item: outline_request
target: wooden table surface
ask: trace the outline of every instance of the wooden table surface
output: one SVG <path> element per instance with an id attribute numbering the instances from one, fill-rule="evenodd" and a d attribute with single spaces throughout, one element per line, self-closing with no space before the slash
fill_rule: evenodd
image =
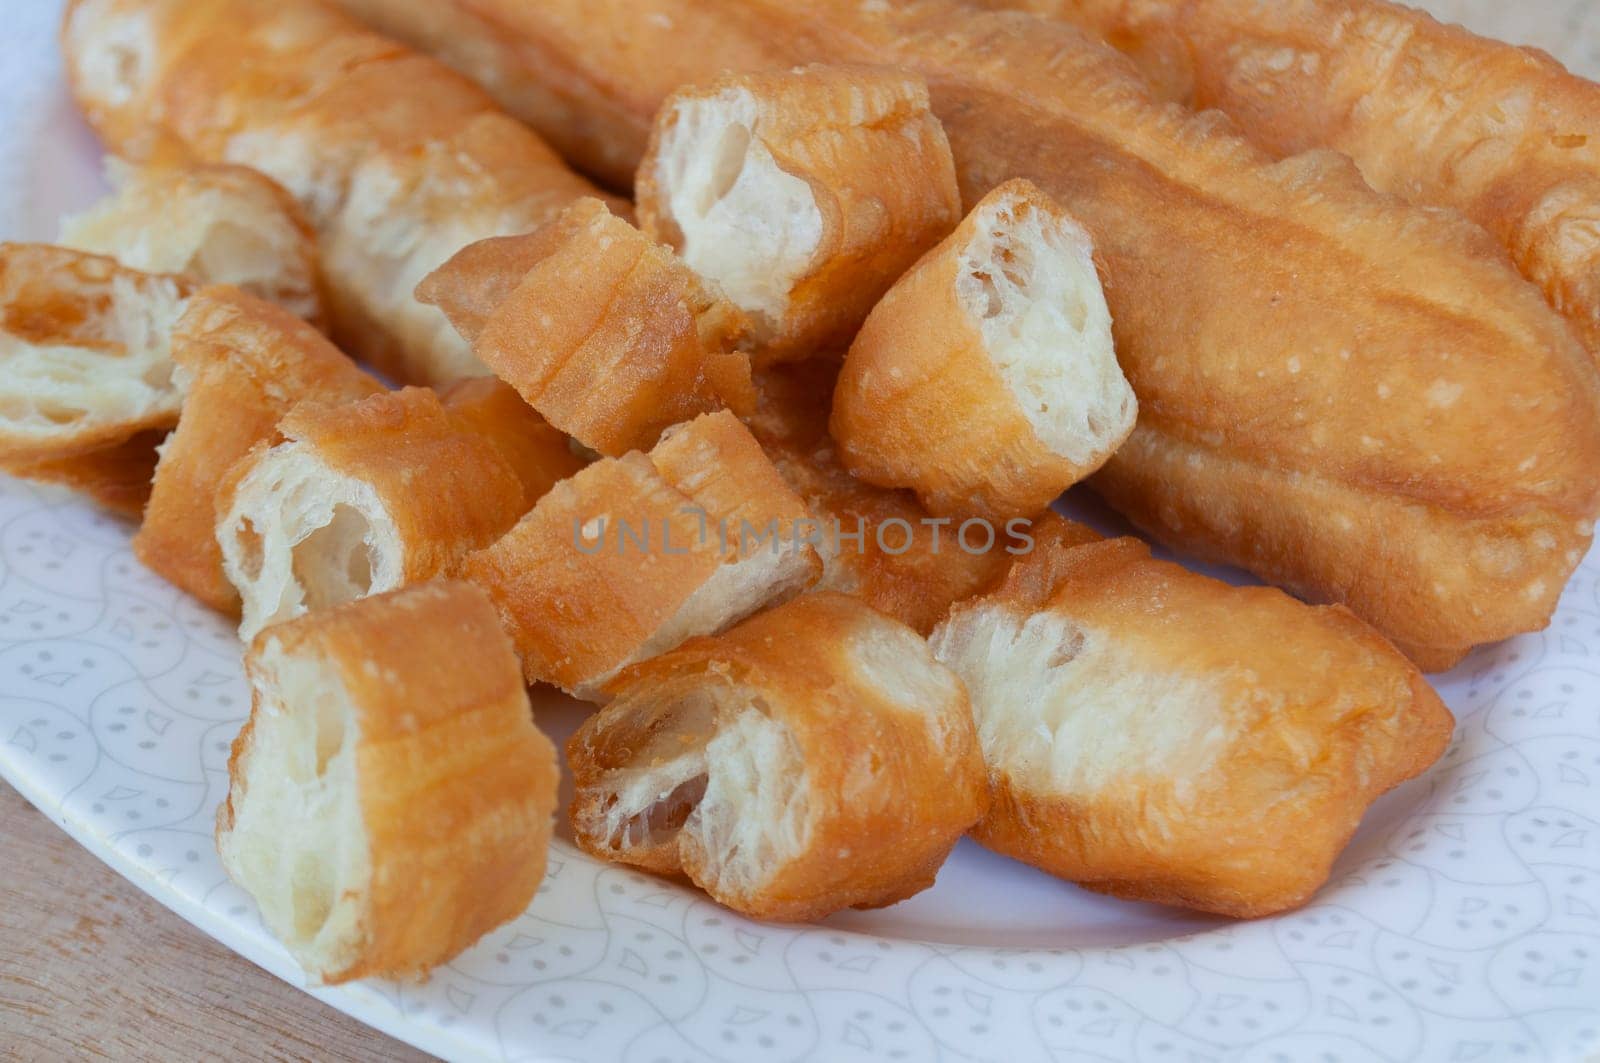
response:
<path id="1" fill-rule="evenodd" d="M 368 1028 L 282 982 L 187 924 L 89 854 L 0 780 L 0 963 L 0 1060 L 110 1059 L 167 1061 L 176 1059 L 410 1061 L 432 1058 Z"/>

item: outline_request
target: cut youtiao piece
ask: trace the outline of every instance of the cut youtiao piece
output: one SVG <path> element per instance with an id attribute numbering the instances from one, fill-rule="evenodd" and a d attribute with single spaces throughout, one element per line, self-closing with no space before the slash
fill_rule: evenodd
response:
<path id="1" fill-rule="evenodd" d="M 143 523 L 133 541 L 134 554 L 149 568 L 214 609 L 236 615 L 240 605 L 237 591 L 226 575 L 216 534 L 218 496 L 226 475 L 257 443 L 272 437 L 282 416 L 296 403 L 309 399 L 335 403 L 380 392 L 384 389 L 313 328 L 283 307 L 231 287 L 213 286 L 196 293 L 174 331 L 172 345 L 175 375 L 184 397 L 179 425 L 163 445 Z"/>
<path id="2" fill-rule="evenodd" d="M 1428 768 L 1446 750 L 1452 717 L 1416 669 L 1388 642 L 1342 607 L 1309 607 L 1272 588 L 1236 588 L 1156 559 L 1135 539 L 1045 549 L 1017 562 L 997 591 L 957 605 L 930 639 L 936 657 L 964 678 L 996 797 L 993 809 L 973 833 L 985 845 L 1099 892 L 1241 917 L 1265 916 L 1304 904 L 1321 885 L 1373 800 Z"/>
<path id="3" fill-rule="evenodd" d="M 440 307 L 472 345 L 473 353 L 555 426 L 589 448 L 611 457 L 651 447 L 667 427 L 725 407 L 745 413 L 753 402 L 748 355 L 737 349 L 744 318 L 672 254 L 592 197 L 572 203 L 557 219 L 531 234 L 483 241 L 461 251 L 419 286 L 418 298 Z"/>
<path id="4" fill-rule="evenodd" d="M 174 276 L 149 274 L 125 268 L 112 259 L 48 245 L 0 243 L 0 461 L 19 467 L 38 462 L 55 462 L 121 445 L 142 432 L 170 429 L 177 419 L 182 399 L 174 379 L 170 336 L 191 291 L 188 281 Z"/>
<path id="5" fill-rule="evenodd" d="M 147 272 L 185 275 L 200 284 L 227 284 L 280 305 L 301 317 L 320 325 L 324 317 L 315 237 L 289 194 L 262 173 L 240 166 L 194 164 L 134 166 L 112 158 L 106 167 L 114 192 L 82 213 L 63 220 L 59 236 L 62 245 L 115 258 L 125 266 Z"/>
<path id="6" fill-rule="evenodd" d="M 264 628 L 292 617 L 455 572 L 468 554 L 497 540 L 532 505 L 521 478 L 496 443 L 453 418 L 433 390 L 408 388 L 344 404 L 309 402 L 297 406 L 278 423 L 278 444 L 261 443 L 231 470 L 218 500 L 216 531 L 226 574 L 242 599 L 241 636 L 247 641 Z"/>
<path id="7" fill-rule="evenodd" d="M 783 73 L 726 76 L 708 85 L 681 89 L 663 104 L 636 181 L 640 227 L 678 250 L 690 267 L 716 283 L 751 319 L 761 358 L 773 361 L 834 353 L 848 343 L 874 304 L 900 274 L 954 227 L 962 213 L 949 144 L 930 108 L 927 88 L 918 76 L 890 68 L 812 66 Z"/>
<path id="8" fill-rule="evenodd" d="M 624 666 L 669 650 L 692 636 L 715 633 L 770 603 L 795 594 L 816 581 L 822 569 L 807 511 L 739 420 L 724 410 L 670 429 L 652 451 L 599 461 L 557 485 L 500 541 L 467 559 L 462 572 L 491 592 L 520 653 L 528 680 L 549 682 L 583 699 L 599 699 L 601 687 Z"/>
<path id="9" fill-rule="evenodd" d="M 933 659 L 924 640 L 906 627 L 843 594 L 809 594 L 747 620 L 720 636 L 699 638 L 623 672 L 606 689 L 614 699 L 571 738 L 567 753 L 577 786 L 570 816 L 578 844 L 593 855 L 663 873 L 683 873 L 723 905 L 762 919 L 812 920 L 848 907 L 881 907 L 928 888 L 953 846 L 989 805 L 988 787 L 965 692 L 957 678 Z"/>
<path id="10" fill-rule="evenodd" d="M 863 479 L 882 486 L 911 488 L 933 513 L 950 516 L 975 515 L 994 520 L 1038 514 L 1065 490 L 1099 469 L 1134 429 L 1138 403 L 1115 358 L 1111 321 L 1094 263 L 1092 242 L 1083 228 L 1030 182 L 1018 179 L 1001 185 L 983 198 L 955 231 L 900 279 L 873 311 L 849 350 L 835 390 L 831 426 L 846 468 Z"/>
<path id="11" fill-rule="evenodd" d="M 337 983 L 365 977 L 422 977 L 528 907 L 544 875 L 557 798 L 558 768 L 553 744 L 536 728 L 514 655 L 490 604 L 470 585 L 440 581 L 379 596 L 276 626 L 255 641 L 244 660 L 252 691 L 251 716 L 232 747 L 229 795 L 217 813 L 216 844 L 229 877 L 255 898 L 264 921 L 316 983 Z"/>

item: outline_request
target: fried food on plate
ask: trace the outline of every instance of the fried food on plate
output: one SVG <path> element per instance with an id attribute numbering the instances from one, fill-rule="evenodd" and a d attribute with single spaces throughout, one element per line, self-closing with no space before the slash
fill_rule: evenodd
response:
<path id="1" fill-rule="evenodd" d="M 123 267 L 113 259 L 49 245 L 0 243 L 0 461 L 13 470 L 50 462 L 59 471 L 64 461 L 121 446 L 140 433 L 169 430 L 179 417 L 180 395 L 172 375 L 171 334 L 193 287 L 182 277 L 146 273 Z"/>
<path id="2" fill-rule="evenodd" d="M 1138 524 L 1170 545 L 1207 560 L 1236 564 L 1313 600 L 1343 602 L 1429 668 L 1450 665 L 1474 646 L 1542 628 L 1591 540 L 1600 500 L 1600 376 L 1576 336 L 1482 230 L 1458 217 L 1375 194 L 1346 159 L 1326 151 L 1275 162 L 1216 114 L 1196 115 L 1165 103 L 1125 57 L 1073 25 L 1023 14 L 980 12 L 951 0 L 862 5 L 854 0 L 655 0 L 648 20 L 626 5 L 475 0 L 507 41 L 535 41 L 565 57 L 560 69 L 529 64 L 523 74 L 572 91 L 571 122 L 610 123 L 624 113 L 643 125 L 671 91 L 713 69 L 748 70 L 812 61 L 892 63 L 925 77 L 951 145 L 964 198 L 970 205 L 1007 178 L 1027 177 L 1073 212 L 1093 238 L 1114 325 L 1119 361 L 1141 404 L 1138 427 L 1092 483 Z"/>
<path id="3" fill-rule="evenodd" d="M 530 508 L 557 483 L 583 468 L 586 462 L 575 454 L 567 437 L 552 426 L 526 403 L 509 384 L 490 376 L 459 381 L 438 390 L 444 407 L 459 427 L 481 435 L 498 448 L 523 485 L 525 502 Z"/>
<path id="4" fill-rule="evenodd" d="M 735 348 L 744 330 L 743 316 L 669 251 L 611 212 L 601 200 L 580 199 L 540 230 L 523 236 L 503 237 L 469 246 L 422 282 L 417 297 L 440 307 L 472 345 L 473 353 L 555 426 L 595 451 L 612 457 L 653 446 L 665 428 L 725 407 L 744 413 L 753 401 L 748 355 Z"/>
<path id="5" fill-rule="evenodd" d="M 143 514 L 151 494 L 152 482 L 158 459 L 157 449 L 168 436 L 166 429 L 154 429 L 137 434 L 122 442 L 70 457 L 39 460 L 0 461 L 0 471 L 28 480 L 61 486 L 87 497 L 98 506 L 119 516 L 137 519 Z"/>
<path id="6" fill-rule="evenodd" d="M 1577 327 L 1589 350 L 1600 356 L 1600 90 L 1538 50 L 1486 39 L 1409 7 L 1384 0 L 1203 0 L 986 0 L 991 6 L 1020 8 L 1073 20 L 1098 32 L 1127 53 L 1174 98 L 1227 112 L 1254 141 L 1281 155 L 1324 146 L 1350 155 L 1373 186 L 1417 201 L 1460 210 L 1497 236 L 1520 268 Z"/>
<path id="7" fill-rule="evenodd" d="M 834 393 L 831 427 L 846 468 L 871 484 L 912 489 L 933 514 L 1003 519 L 1040 513 L 1060 494 L 1101 467 L 1134 428 L 1138 404 L 1116 361 L 1110 317 L 1095 267 L 1092 243 L 1080 225 L 1029 181 L 1018 179 L 1001 184 L 982 199 L 957 229 L 902 277 L 874 309 L 850 348 Z"/>
<path id="8" fill-rule="evenodd" d="M 295 203 L 273 180 L 258 172 L 241 166 L 163 163 L 136 167 L 109 156 L 105 170 L 115 191 L 86 210 L 61 222 L 61 245 L 115 258 L 125 266 L 147 272 L 181 274 L 203 284 L 227 284 L 276 303 L 319 326 L 324 320 L 316 239 Z"/>
<path id="9" fill-rule="evenodd" d="M 715 633 L 773 601 L 792 596 L 817 581 L 822 566 L 809 531 L 805 506 L 788 488 L 748 430 L 730 413 L 722 410 L 669 429 L 652 451 L 599 461 L 557 485 L 501 540 L 467 559 L 461 572 L 490 592 L 521 655 L 527 680 L 548 682 L 582 699 L 597 700 L 605 683 L 623 667 L 669 650 L 690 637 Z"/>
<path id="10" fill-rule="evenodd" d="M 721 636 L 693 639 L 669 653 L 633 666 L 608 683 L 609 704 L 585 723 L 567 744 L 576 790 L 570 816 L 578 845 L 593 855 L 663 873 L 682 873 L 724 905 L 755 918 L 810 921 L 848 907 L 884 907 L 928 888 L 954 845 L 989 806 L 988 788 L 965 691 L 914 632 L 848 596 L 809 594 L 744 621 Z"/>
<path id="11" fill-rule="evenodd" d="M 264 921 L 316 983 L 332 984 L 369 976 L 420 978 L 528 907 L 544 875 L 557 797 L 558 768 L 553 744 L 536 728 L 514 655 L 489 603 L 470 585 L 442 581 L 375 597 L 273 627 L 253 643 L 244 661 L 253 696 L 251 716 L 232 747 L 229 796 L 217 813 L 216 841 L 228 877 L 254 897 Z"/>
<path id="12" fill-rule="evenodd" d="M 216 503 L 215 535 L 221 549 L 224 572 L 242 599 L 241 637 L 248 641 L 265 627 L 300 615 L 455 572 L 469 553 L 497 541 L 531 506 L 523 482 L 498 445 L 452 417 L 433 390 L 408 387 L 347 403 L 307 402 L 294 407 L 278 424 L 276 446 L 263 441 L 230 471 Z"/>
<path id="13" fill-rule="evenodd" d="M 827 433 L 828 411 L 839 364 L 827 359 L 770 366 L 756 376 L 760 401 L 748 425 L 790 488 L 801 498 L 818 526 L 816 544 L 825 566 L 819 587 L 853 596 L 925 635 L 945 616 L 951 604 L 987 590 L 1003 577 L 1012 560 L 1065 532 L 1075 538 L 1093 533 L 1050 513 L 998 523 L 935 517 L 908 491 L 876 487 L 850 475 L 838 461 L 836 444 Z"/>
<path id="14" fill-rule="evenodd" d="M 961 204 L 948 144 L 920 78 L 889 68 L 814 66 L 781 73 L 725 76 L 709 84 L 680 90 L 662 105 L 638 175 L 636 200 L 641 229 L 676 249 L 691 268 L 714 282 L 751 320 L 758 351 L 764 360 L 800 360 L 845 347 L 889 285 L 960 221 Z"/>
<path id="15" fill-rule="evenodd" d="M 1099 892 L 1241 917 L 1263 916 L 1304 904 L 1318 888 L 1374 798 L 1428 768 L 1445 750 L 1454 722 L 1414 667 L 1384 639 L 1341 607 L 1314 608 L 1268 588 L 1235 588 L 1152 558 L 1146 545 L 1124 540 L 1042 550 L 1016 563 L 999 590 L 958 605 L 930 639 L 936 656 L 967 683 L 995 796 L 993 809 L 973 833 L 985 845 Z"/>
<path id="16" fill-rule="evenodd" d="M 731 31 L 757 53 L 744 63 L 729 63 L 727 54 L 716 48 L 718 63 L 731 70 L 782 70 L 802 61 L 788 41 L 756 31 L 760 14 L 694 2 L 654 3 L 647 14 L 635 0 L 542 0 L 536 5 L 517 0 L 338 0 L 340 6 L 384 33 L 434 55 L 486 87 L 506 110 L 530 125 L 578 167 L 615 189 L 632 189 L 658 106 L 676 88 L 701 81 L 719 67 L 693 55 L 660 52 L 663 39 L 674 47 Z M 645 30 L 669 20 L 672 32 L 663 36 Z M 622 78 L 607 77 L 606 71 L 626 71 Z"/>
<path id="17" fill-rule="evenodd" d="M 194 294 L 172 337 L 172 356 L 183 401 L 179 424 L 162 449 L 143 523 L 131 544 L 136 557 L 150 569 L 214 609 L 235 616 L 241 607 L 238 593 L 226 575 L 216 533 L 218 497 L 227 474 L 256 444 L 273 437 L 280 419 L 293 405 L 309 398 L 332 403 L 378 393 L 384 389 L 313 328 L 283 307 L 231 287 L 211 286 Z"/>
<path id="18" fill-rule="evenodd" d="M 252 166 L 278 181 L 297 200 L 319 237 L 336 337 L 346 349 L 402 381 L 436 383 L 486 372 L 441 314 L 412 296 L 418 281 L 461 247 L 483 238 L 533 229 L 577 197 L 593 192 L 537 136 L 500 111 L 482 91 L 440 63 L 374 33 L 320 0 L 73 0 L 65 19 L 63 45 L 74 96 L 111 149 L 134 160 L 179 149 L 201 160 Z"/>

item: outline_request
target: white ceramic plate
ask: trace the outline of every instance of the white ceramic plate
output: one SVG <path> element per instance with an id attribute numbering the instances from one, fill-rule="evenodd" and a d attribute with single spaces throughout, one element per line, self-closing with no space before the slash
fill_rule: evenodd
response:
<path id="1" fill-rule="evenodd" d="M 1600 552 L 1572 582 L 1550 631 L 1481 652 L 1438 685 L 1459 719 L 1458 739 L 1442 765 L 1379 803 L 1315 904 L 1282 918 L 1237 925 L 1094 896 L 963 843 L 931 891 L 887 911 L 842 915 L 817 928 L 755 924 L 714 906 L 694 891 L 592 861 L 561 841 L 532 909 L 420 986 L 370 982 L 314 994 L 362 1020 L 445 1057 L 525 1060 L 858 1059 L 1152 1060 L 1585 1059 L 1600 1053 Z M 300 973 L 262 928 L 250 900 L 226 881 L 211 847 L 213 812 L 226 787 L 225 752 L 247 708 L 236 639 L 226 625 L 143 570 L 128 553 L 130 528 L 62 495 L 0 479 L 0 772 L 87 848 L 181 915 L 270 971 L 300 985 Z M 5 0 L 0 39 L 0 236 L 49 240 L 59 214 L 97 192 L 97 149 L 61 87 L 52 38 L 58 0 Z M 1583 58 L 1594 23 L 1586 3 L 1528 0 L 1517 23 L 1498 0 L 1437 0 Z M 562 739 L 578 718 L 569 704 L 540 704 L 540 722 Z"/>

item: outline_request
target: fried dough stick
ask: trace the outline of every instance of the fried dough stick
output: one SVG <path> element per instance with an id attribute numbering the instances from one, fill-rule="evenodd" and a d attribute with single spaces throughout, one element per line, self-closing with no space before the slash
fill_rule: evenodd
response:
<path id="1" fill-rule="evenodd" d="M 1066 18 L 1096 31 L 1131 56 L 1171 97 L 1228 113 L 1252 140 L 1281 155 L 1324 146 L 1351 155 L 1372 186 L 1424 203 L 1458 209 L 1499 237 L 1519 267 L 1576 326 L 1591 352 L 1600 353 L 1600 87 L 1569 72 L 1547 54 L 1478 36 L 1411 8 L 1381 0 L 986 0 L 986 4 Z"/>
<path id="2" fill-rule="evenodd" d="M 470 242 L 536 228 L 572 199 L 594 192 L 542 140 L 499 110 L 484 92 L 439 63 L 376 34 L 318 0 L 75 0 L 66 17 L 62 40 L 74 96 L 96 130 L 117 153 L 133 159 L 172 152 L 253 167 L 275 178 L 298 201 L 321 242 L 336 337 L 345 349 L 401 380 L 432 384 L 486 372 L 436 309 L 416 302 L 412 292 L 422 277 Z"/>
<path id="3" fill-rule="evenodd" d="M 522 69 L 568 95 L 581 121 L 623 134 L 636 123 L 640 145 L 653 110 L 670 90 L 713 69 L 747 69 L 809 61 L 898 63 L 925 77 L 950 141 L 968 205 L 1006 178 L 1026 176 L 1073 211 L 1093 237 L 1103 267 L 1120 363 L 1141 403 L 1140 425 L 1093 482 L 1143 529 L 1195 556 L 1237 564 L 1311 599 L 1344 603 L 1431 669 L 1451 665 L 1473 646 L 1543 627 L 1591 539 L 1600 496 L 1600 378 L 1575 335 L 1483 231 L 1460 218 L 1375 194 L 1343 157 L 1317 152 L 1275 163 L 1217 115 L 1198 116 L 1164 102 L 1124 56 L 1069 24 L 1013 13 L 984 13 L 944 0 L 884 5 L 825 0 L 800 6 L 769 0 L 655 0 L 644 3 L 476 3 L 507 38 L 564 55 L 560 67 Z M 393 25 L 407 6 L 383 4 Z"/>
<path id="4" fill-rule="evenodd" d="M 1269 588 L 1237 588 L 1152 558 L 1143 542 L 1123 540 L 1045 548 L 1016 563 L 999 589 L 956 606 L 930 639 L 936 657 L 962 677 L 970 693 L 995 797 L 994 807 L 974 833 L 980 843 L 1100 892 L 1240 917 L 1264 916 L 1303 904 L 1318 889 L 1374 798 L 1431 766 L 1447 747 L 1453 718 L 1416 670 L 1379 636 L 1341 607 L 1311 608 Z"/>

